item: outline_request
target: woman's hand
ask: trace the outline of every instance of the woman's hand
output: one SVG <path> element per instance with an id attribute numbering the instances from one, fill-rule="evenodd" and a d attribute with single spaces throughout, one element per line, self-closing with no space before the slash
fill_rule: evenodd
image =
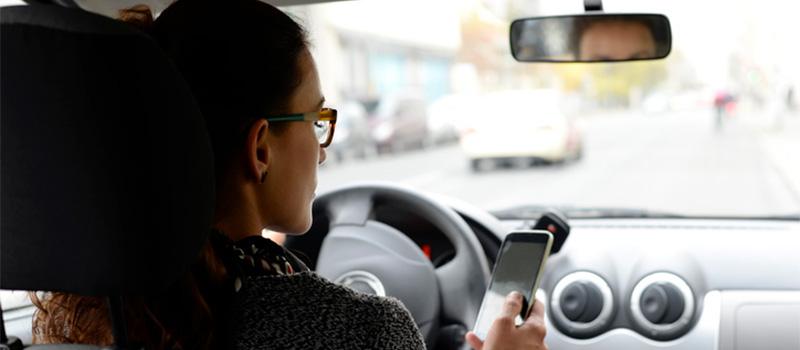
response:
<path id="1" fill-rule="evenodd" d="M 507 296 L 500 316 L 495 320 L 488 333 L 485 342 L 480 340 L 477 335 L 472 332 L 467 332 L 466 339 L 470 346 L 478 350 L 526 349 L 547 350 L 544 340 L 546 332 L 544 321 L 544 308 L 541 301 L 535 300 L 529 315 L 520 326 L 515 326 L 515 318 L 522 312 L 523 302 L 522 295 L 517 292 L 512 292 Z"/>

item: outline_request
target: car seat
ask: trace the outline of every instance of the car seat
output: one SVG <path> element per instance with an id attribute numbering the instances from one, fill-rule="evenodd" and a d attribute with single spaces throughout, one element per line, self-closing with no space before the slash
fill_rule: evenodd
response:
<path id="1" fill-rule="evenodd" d="M 107 298 L 116 349 L 136 349 L 127 339 L 122 296 L 162 292 L 188 269 L 209 236 L 213 214 L 214 179 L 211 146 L 198 106 L 182 78 L 154 40 L 130 25 L 78 9 L 36 4 L 0 9 L 0 249 L 0 289 L 56 291 Z M 106 347 L 70 345 L 29 346 L 28 349 L 89 349 Z M 0 342 L 14 343 L 2 331 Z"/>

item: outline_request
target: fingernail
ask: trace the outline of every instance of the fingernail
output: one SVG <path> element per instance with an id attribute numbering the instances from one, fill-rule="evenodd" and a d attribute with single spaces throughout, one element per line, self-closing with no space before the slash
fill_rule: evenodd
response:
<path id="1" fill-rule="evenodd" d="M 521 294 L 515 291 L 513 291 L 507 295 L 507 300 L 511 301 L 515 300 L 520 302 L 522 297 Z"/>

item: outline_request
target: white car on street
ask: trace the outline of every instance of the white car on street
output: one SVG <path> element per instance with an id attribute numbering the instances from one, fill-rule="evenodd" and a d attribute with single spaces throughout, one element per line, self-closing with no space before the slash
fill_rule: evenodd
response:
<path id="1" fill-rule="evenodd" d="M 579 158 L 581 154 L 581 142 L 579 134 L 559 108 L 558 92 L 551 90 L 516 90 L 492 93 L 486 96 L 479 102 L 475 116 L 463 133 L 461 139 L 461 148 L 471 162 L 473 169 L 483 170 L 498 163 L 510 162 L 521 166 L 538 162 L 561 162 L 565 160 Z"/>

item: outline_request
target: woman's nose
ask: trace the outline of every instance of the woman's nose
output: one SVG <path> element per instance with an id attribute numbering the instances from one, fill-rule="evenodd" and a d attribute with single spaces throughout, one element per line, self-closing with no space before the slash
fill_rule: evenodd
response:
<path id="1" fill-rule="evenodd" d="M 324 163 L 327 157 L 327 154 L 324 148 L 320 147 L 320 151 L 318 163 L 320 165 Z"/>

